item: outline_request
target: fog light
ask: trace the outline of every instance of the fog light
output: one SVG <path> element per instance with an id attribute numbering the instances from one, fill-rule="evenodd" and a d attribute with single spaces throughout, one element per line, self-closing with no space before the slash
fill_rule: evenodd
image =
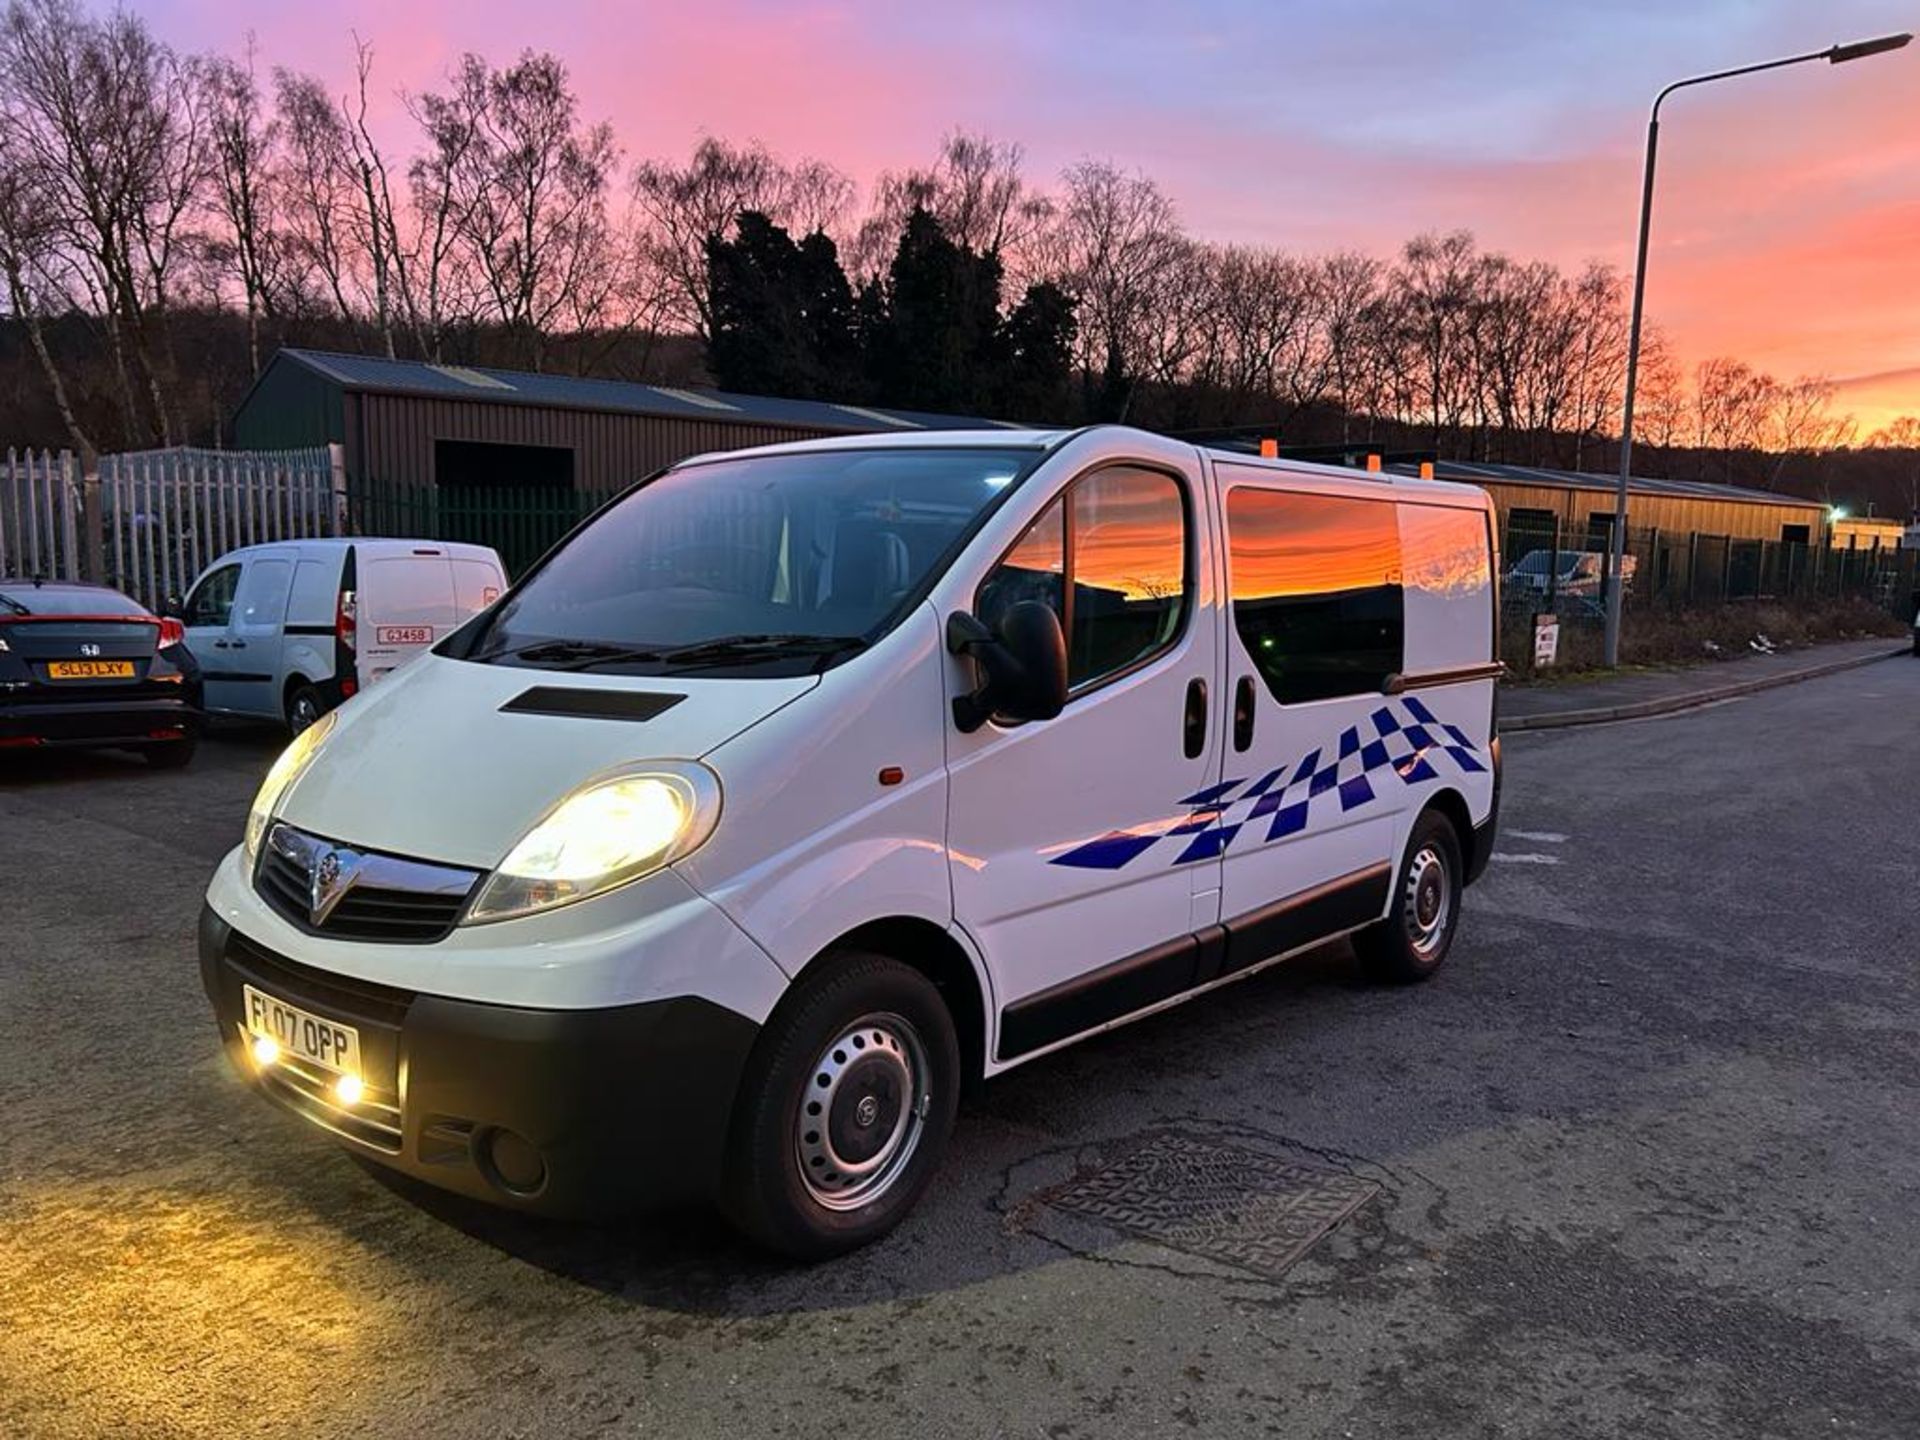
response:
<path id="1" fill-rule="evenodd" d="M 538 1193 L 544 1186 L 547 1176 L 546 1165 L 538 1149 L 528 1140 L 511 1130 L 496 1128 L 484 1131 L 478 1138 L 477 1154 L 483 1174 L 501 1188 L 515 1195 L 528 1196 Z"/>
<path id="2" fill-rule="evenodd" d="M 280 1047 L 272 1038 L 265 1036 L 256 1036 L 251 1042 L 251 1054 L 256 1064 L 263 1068 L 273 1066 L 280 1058 Z"/>
<path id="3" fill-rule="evenodd" d="M 336 1083 L 334 1089 L 336 1098 L 341 1105 L 350 1107 L 358 1104 L 363 1097 L 364 1087 L 360 1077 L 353 1075 L 342 1075 Z"/>

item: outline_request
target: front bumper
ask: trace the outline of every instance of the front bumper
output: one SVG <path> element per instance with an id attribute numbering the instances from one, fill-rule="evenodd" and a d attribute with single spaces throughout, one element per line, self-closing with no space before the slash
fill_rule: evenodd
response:
<path id="1" fill-rule="evenodd" d="M 285 1108 L 330 1131 L 356 1153 L 433 1186 L 522 1211 L 576 1217 L 708 1198 L 716 1191 L 736 1090 L 759 1027 L 750 1019 L 711 1001 L 690 996 L 584 1010 L 546 1010 L 413 993 L 300 965 L 247 938 L 206 906 L 198 928 L 202 976 L 230 1061 L 255 1088 Z M 366 1095 L 362 1104 L 343 1108 L 297 1070 L 263 1072 L 247 1051 L 242 994 L 246 984 L 359 1030 Z"/>
<path id="2" fill-rule="evenodd" d="M 105 697 L 68 701 L 37 700 L 0 704 L 0 740 L 60 746 L 104 747 L 156 743 L 187 737 L 198 731 L 204 716 L 195 699 L 177 694 L 159 698 Z"/>

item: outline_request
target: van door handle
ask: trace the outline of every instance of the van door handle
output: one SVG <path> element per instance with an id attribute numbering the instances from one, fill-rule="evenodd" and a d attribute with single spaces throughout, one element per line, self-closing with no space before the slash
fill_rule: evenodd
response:
<path id="1" fill-rule="evenodd" d="M 1207 687 L 1204 679 L 1196 677 L 1190 682 L 1186 694 L 1183 741 L 1184 755 L 1190 759 L 1198 758 L 1205 749 L 1207 718 Z"/>
<path id="2" fill-rule="evenodd" d="M 1238 681 L 1235 692 L 1233 724 L 1233 747 L 1236 752 L 1243 752 L 1249 748 L 1253 738 L 1256 711 L 1254 690 L 1251 676 L 1243 675 Z"/>
<path id="3" fill-rule="evenodd" d="M 237 639 L 229 642 L 230 648 L 237 649 L 242 649 L 247 648 L 246 641 Z"/>
<path id="4" fill-rule="evenodd" d="M 229 642 L 223 639 L 213 641 L 213 648 L 229 648 Z"/>

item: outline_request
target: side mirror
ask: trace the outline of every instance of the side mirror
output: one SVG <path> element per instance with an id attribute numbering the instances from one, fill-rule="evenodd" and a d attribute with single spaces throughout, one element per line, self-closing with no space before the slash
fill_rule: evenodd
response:
<path id="1" fill-rule="evenodd" d="M 1025 721 L 1053 719 L 1065 706 L 1067 695 L 1066 643 L 1058 619 L 1051 608 L 1038 601 L 1022 601 L 1011 606 L 1002 619 L 997 636 L 975 616 L 962 612 L 949 616 L 946 645 L 951 652 L 970 656 L 982 670 L 982 684 L 970 694 L 956 697 L 953 704 L 955 723 L 964 734 L 974 732 L 996 714 Z"/>
<path id="2" fill-rule="evenodd" d="M 184 605 L 182 598 L 176 595 L 168 595 L 162 599 L 159 613 L 164 618 L 184 620 L 185 616 Z"/>

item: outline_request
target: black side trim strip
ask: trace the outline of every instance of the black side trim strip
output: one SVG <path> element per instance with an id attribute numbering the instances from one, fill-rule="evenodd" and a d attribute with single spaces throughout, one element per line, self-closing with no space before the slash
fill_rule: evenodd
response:
<path id="1" fill-rule="evenodd" d="M 500 707 L 501 712 L 641 721 L 648 721 L 683 701 L 685 694 L 648 691 L 598 690 L 563 687 L 535 686 Z"/>
<path id="2" fill-rule="evenodd" d="M 1395 673 L 1387 676 L 1381 687 L 1382 694 L 1395 695 L 1417 690 L 1473 681 L 1501 678 L 1507 670 L 1503 661 L 1493 661 L 1454 669 L 1409 673 Z"/>
<path id="3" fill-rule="evenodd" d="M 1051 987 L 1008 1006 L 1002 1011 L 998 1052 L 1001 1061 L 1014 1058 L 1180 994 L 1193 986 L 1199 941 L 1187 934 Z"/>
<path id="4" fill-rule="evenodd" d="M 1368 924 L 1383 914 L 1390 890 L 1392 866 L 1385 863 L 1332 880 L 1305 892 L 1225 921 L 1226 943 L 1221 974 L 1226 974 Z"/>
<path id="5" fill-rule="evenodd" d="M 336 627 L 331 624 L 285 624 L 283 628 L 283 634 L 288 635 L 313 636 L 334 636 Z"/>
<path id="6" fill-rule="evenodd" d="M 234 682 L 271 682 L 274 677 L 269 673 L 237 672 L 208 670 L 202 672 L 203 680 Z"/>

